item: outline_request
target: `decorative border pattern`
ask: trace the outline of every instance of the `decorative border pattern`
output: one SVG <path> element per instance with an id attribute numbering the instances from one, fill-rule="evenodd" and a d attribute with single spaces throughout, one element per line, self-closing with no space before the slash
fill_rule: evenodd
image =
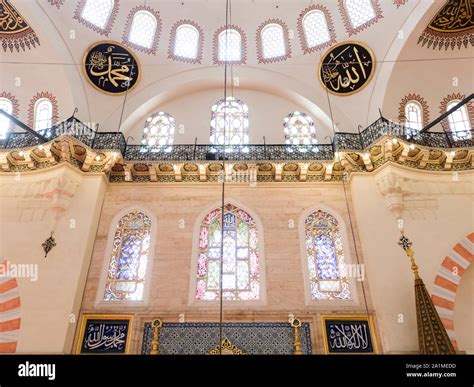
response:
<path id="1" fill-rule="evenodd" d="M 223 336 L 246 354 L 257 355 L 265 354 L 270 355 L 294 355 L 294 336 L 293 329 L 289 323 L 251 322 L 229 322 L 222 324 Z M 166 323 L 159 329 L 159 345 L 158 352 L 162 355 L 182 355 L 186 354 L 203 355 L 207 354 L 219 345 L 219 323 Z M 310 326 L 309 322 L 303 322 L 299 330 L 302 353 L 308 355 L 312 353 Z M 153 330 L 150 322 L 145 322 L 144 327 L 141 354 L 145 355 L 149 354 L 152 348 Z"/>
<path id="2" fill-rule="evenodd" d="M 441 114 L 445 113 L 447 110 L 447 106 L 451 101 L 456 100 L 462 100 L 465 98 L 465 94 L 457 93 L 452 94 L 448 95 L 444 98 L 439 107 L 439 110 Z M 468 116 L 472 127 L 474 127 L 474 104 L 471 99 L 466 105 Z M 441 123 L 443 129 L 447 131 L 450 130 L 449 126 L 449 122 L 447 118 L 443 119 Z"/>
<path id="3" fill-rule="evenodd" d="M 287 24 L 283 21 L 279 19 L 273 18 L 275 19 L 269 19 L 262 23 L 258 28 L 256 33 L 256 37 L 257 55 L 258 63 L 268 64 L 286 60 L 290 58 L 292 53 L 291 48 L 289 36 L 289 32 Z M 269 24 L 276 24 L 280 25 L 283 29 L 286 54 L 282 56 L 266 59 L 263 56 L 263 48 L 261 36 L 262 29 Z"/>
<path id="4" fill-rule="evenodd" d="M 171 30 L 169 42 L 168 53 L 168 58 L 174 60 L 192 64 L 200 64 L 202 60 L 203 54 L 204 37 L 204 33 L 201 27 L 195 22 L 188 19 L 184 19 L 176 22 L 173 26 Z M 194 59 L 177 56 L 174 55 L 174 46 L 178 27 L 186 24 L 190 25 L 198 30 L 199 36 L 197 53 L 197 57 Z"/>
<path id="5" fill-rule="evenodd" d="M 407 0 L 393 0 L 393 4 L 398 8 L 403 5 L 407 3 L 409 1 Z"/>
<path id="6" fill-rule="evenodd" d="M 301 12 L 297 21 L 297 28 L 299 36 L 301 47 L 304 54 L 308 54 L 314 52 L 327 48 L 336 43 L 336 36 L 334 27 L 331 15 L 328 9 L 322 5 L 319 4 L 315 5 L 311 5 L 305 9 Z M 313 47 L 308 47 L 307 45 L 303 22 L 304 17 L 310 12 L 315 10 L 320 11 L 324 14 L 329 32 L 330 40 L 324 43 L 317 45 Z"/>
<path id="7" fill-rule="evenodd" d="M 55 6 L 59 9 L 65 2 L 65 0 L 48 0 L 48 1 L 51 5 Z"/>
<path id="8" fill-rule="evenodd" d="M 350 36 L 354 35 L 362 31 L 370 26 L 374 24 L 379 20 L 383 18 L 382 10 L 377 0 L 370 0 L 375 13 L 375 17 L 365 23 L 361 25 L 356 28 L 353 28 L 345 6 L 345 0 L 338 0 L 338 7 L 346 30 Z"/>
<path id="9" fill-rule="evenodd" d="M 246 64 L 247 58 L 247 38 L 243 29 L 235 25 L 224 25 L 217 30 L 214 34 L 213 39 L 213 63 L 221 65 L 227 63 L 219 60 L 219 34 L 227 29 L 233 29 L 240 33 L 241 37 L 241 61 L 231 61 L 227 62 L 229 64 L 237 65 Z"/>
<path id="10" fill-rule="evenodd" d="M 106 25 L 104 29 L 102 29 L 91 23 L 81 17 L 82 12 L 86 4 L 87 0 L 80 0 L 74 12 L 73 20 L 74 18 L 80 23 L 102 35 L 108 36 L 111 31 L 117 15 L 119 8 L 119 0 L 114 0 L 113 8 Z"/>
<path id="11" fill-rule="evenodd" d="M 0 279 L 0 297 L 2 301 L 0 304 L 0 353 L 16 353 L 17 344 L 21 322 L 21 301 L 17 282 L 16 278 L 4 277 Z M 2 261 L 0 265 L 6 265 L 8 261 Z"/>
<path id="12" fill-rule="evenodd" d="M 429 108 L 428 104 L 425 99 L 418 94 L 411 93 L 403 97 L 399 105 L 399 116 L 398 118 L 400 123 L 405 123 L 406 119 L 405 114 L 405 107 L 408 102 L 413 100 L 417 102 L 421 105 L 422 109 L 422 120 L 424 126 L 428 125 L 430 113 L 429 112 Z"/>
<path id="13" fill-rule="evenodd" d="M 453 247 L 451 252 L 445 257 L 439 269 L 435 278 L 431 297 L 438 313 L 452 343 L 454 348 L 458 350 L 454 327 L 454 307 L 457 290 L 459 284 L 462 276 L 474 260 L 474 232 L 472 232 Z"/>
<path id="14" fill-rule="evenodd" d="M 162 30 L 162 22 L 159 13 L 160 12 L 153 9 L 148 6 L 140 5 L 133 8 L 128 14 L 126 23 L 124 31 L 122 37 L 122 43 L 127 46 L 133 49 L 149 54 L 155 55 L 158 47 L 159 38 L 161 34 Z M 129 41 L 129 36 L 135 14 L 140 11 L 146 11 L 151 13 L 155 17 L 157 24 L 153 41 L 151 48 L 144 47 L 136 44 Z"/>
<path id="15" fill-rule="evenodd" d="M 10 101 L 12 104 L 13 105 L 12 114 L 14 117 L 18 118 L 19 114 L 19 103 L 15 96 L 8 92 L 8 93 L 4 91 L 0 93 L 0 98 L 4 98 L 10 100 Z M 12 125 L 11 121 L 10 124 L 9 129 L 11 129 Z"/>
<path id="16" fill-rule="evenodd" d="M 59 114 L 58 103 L 56 97 L 51 93 L 47 91 L 42 91 L 44 92 L 39 92 L 31 98 L 28 108 L 28 124 L 32 129 L 34 126 L 34 111 L 36 102 L 41 98 L 45 98 L 49 99 L 52 104 L 53 111 L 52 112 L 52 125 L 56 124 L 58 120 L 58 112 Z"/>

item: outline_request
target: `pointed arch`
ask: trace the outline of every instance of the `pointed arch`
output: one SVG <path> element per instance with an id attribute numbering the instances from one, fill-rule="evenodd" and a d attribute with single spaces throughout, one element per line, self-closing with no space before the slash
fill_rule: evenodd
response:
<path id="1" fill-rule="evenodd" d="M 73 18 L 77 20 L 80 23 L 102 35 L 109 36 L 118 13 L 119 5 L 119 0 L 80 0 L 75 10 Z"/>
<path id="2" fill-rule="evenodd" d="M 305 55 L 306 54 L 322 50 L 333 45 L 336 41 L 336 35 L 331 15 L 328 9 L 322 5 L 318 4 L 312 4 L 301 12 L 298 19 L 297 24 L 301 47 Z"/>
<path id="3" fill-rule="evenodd" d="M 299 225 L 300 244 L 305 286 L 305 299 L 307 305 L 358 305 L 357 289 L 351 255 L 351 248 L 349 242 L 346 224 L 337 211 L 327 206 L 319 205 L 304 211 L 300 216 Z"/>
<path id="4" fill-rule="evenodd" d="M 228 242 L 224 255 L 223 270 L 228 272 L 223 274 L 223 291 L 224 301 L 231 302 L 233 306 L 260 306 L 266 304 L 266 276 L 263 226 L 258 215 L 252 210 L 232 199 L 228 198 L 225 205 L 224 214 L 224 232 Z M 214 269 L 208 265 L 214 261 L 219 263 L 214 265 L 216 270 L 220 270 L 220 249 L 220 239 L 215 241 L 213 232 L 218 239 L 221 232 L 221 203 L 217 202 L 201 212 L 196 220 L 193 232 L 193 246 L 192 250 L 189 301 L 190 306 L 203 303 L 217 305 L 219 301 L 219 295 L 220 271 L 211 278 L 210 288 L 208 284 L 209 268 Z"/>
<path id="5" fill-rule="evenodd" d="M 116 215 L 110 224 L 100 280 L 96 300 L 96 305 L 109 307 L 118 306 L 135 306 L 148 304 L 150 285 L 150 279 L 153 263 L 156 238 L 157 220 L 152 211 L 140 205 L 126 207 Z"/>
<path id="6" fill-rule="evenodd" d="M 149 54 L 155 55 L 158 48 L 158 43 L 162 28 L 162 24 L 159 12 L 148 6 L 140 5 L 135 7 L 129 12 L 122 37 L 122 42 L 131 48 Z"/>
<path id="7" fill-rule="evenodd" d="M 201 27 L 196 23 L 188 19 L 178 21 L 174 24 L 171 30 L 168 52 L 168 58 L 178 61 L 195 64 L 201 64 L 203 53 L 204 33 Z M 189 44 L 190 41 L 193 44 Z"/>

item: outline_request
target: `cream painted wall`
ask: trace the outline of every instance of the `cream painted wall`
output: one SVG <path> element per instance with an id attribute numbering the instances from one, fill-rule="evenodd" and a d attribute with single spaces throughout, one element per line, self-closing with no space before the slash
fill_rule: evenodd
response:
<path id="1" fill-rule="evenodd" d="M 22 173 L 19 180 L 15 180 L 15 175 L 1 175 L 0 180 L 0 257 L 16 264 L 37 264 L 38 280 L 33 282 L 28 278 L 18 278 L 21 301 L 21 325 L 17 353 L 70 353 L 78 314 L 86 277 L 106 183 L 102 175 L 83 175 L 72 167 L 61 165 L 50 170 L 37 173 Z M 49 254 L 46 259 L 41 245 L 53 229 L 57 245 Z M 65 208 L 56 223 L 53 216 L 59 208 Z M 58 185 L 54 183 L 56 178 L 61 179 Z M 70 227 L 73 220 L 75 228 Z"/>
<path id="2" fill-rule="evenodd" d="M 460 350 L 465 351 L 470 354 L 474 354 L 474 267 L 472 264 L 462 276 L 456 295 L 454 311 L 454 324 L 456 335 L 456 339 Z"/>
<path id="3" fill-rule="evenodd" d="M 430 184 L 439 185 L 439 189 L 433 189 L 433 195 L 417 195 L 416 188 L 410 194 L 406 194 L 406 207 L 419 207 L 411 210 L 405 209 L 403 216 L 405 227 L 405 235 L 412 241 L 421 277 L 430 293 L 436 273 L 442 261 L 454 244 L 474 230 L 473 201 L 472 188 L 470 195 L 464 191 L 467 183 L 472 187 L 474 177 L 471 172 L 459 173 L 459 182 L 453 181 L 451 172 L 429 173 L 405 169 L 395 166 L 386 165 L 380 170 L 373 174 L 353 175 L 351 185 L 351 189 L 361 242 L 369 279 L 372 299 L 377 315 L 384 348 L 387 353 L 413 352 L 418 350 L 413 280 L 408 257 L 397 244 L 400 235 L 395 215 L 389 211 L 377 185 L 377 175 L 384 173 L 395 173 L 413 181 L 421 189 Z M 464 331 L 474 324 L 472 320 L 463 321 L 458 320 L 458 329 Z M 438 209 L 431 210 L 432 200 L 437 202 Z"/>

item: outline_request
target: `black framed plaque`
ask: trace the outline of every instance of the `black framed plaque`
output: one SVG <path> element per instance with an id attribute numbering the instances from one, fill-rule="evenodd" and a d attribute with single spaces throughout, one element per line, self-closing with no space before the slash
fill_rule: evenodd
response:
<path id="1" fill-rule="evenodd" d="M 321 316 L 325 351 L 328 354 L 372 354 L 378 352 L 377 345 L 374 334 L 374 327 L 372 317 L 367 315 L 361 316 Z"/>
<path id="2" fill-rule="evenodd" d="M 375 58 L 370 48 L 360 42 L 352 41 L 347 41 L 332 46 L 323 56 L 319 64 L 319 78 L 322 85 L 326 90 L 333 94 L 341 96 L 347 96 L 362 90 L 370 81 L 373 76 L 375 69 Z"/>
<path id="3" fill-rule="evenodd" d="M 129 351 L 132 317 L 132 315 L 111 315 L 89 314 L 83 314 L 82 320 L 76 352 L 80 354 L 125 354 Z"/>
<path id="4" fill-rule="evenodd" d="M 84 56 L 83 61 L 83 69 L 85 76 L 91 85 L 96 89 L 110 95 L 120 95 L 132 90 L 138 83 L 141 77 L 141 66 L 139 61 L 132 51 L 124 45 L 114 41 L 101 41 L 95 43 L 89 47 Z"/>

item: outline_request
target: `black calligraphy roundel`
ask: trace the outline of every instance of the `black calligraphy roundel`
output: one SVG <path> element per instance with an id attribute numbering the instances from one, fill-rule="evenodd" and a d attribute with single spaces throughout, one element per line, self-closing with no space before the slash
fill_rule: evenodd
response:
<path id="1" fill-rule="evenodd" d="M 359 42 L 351 41 L 346 41 L 333 46 L 328 50 L 322 58 L 319 65 L 319 78 L 323 86 L 331 93 L 342 96 L 347 96 L 359 91 L 369 83 L 375 71 L 375 59 L 371 49 Z"/>
<path id="2" fill-rule="evenodd" d="M 102 41 L 94 43 L 86 52 L 83 61 L 83 69 L 86 77 L 91 84 L 97 89 L 108 94 L 115 95 L 119 95 L 131 90 L 138 84 L 141 76 L 141 69 L 139 61 L 129 49 L 119 43 L 112 41 Z"/>

